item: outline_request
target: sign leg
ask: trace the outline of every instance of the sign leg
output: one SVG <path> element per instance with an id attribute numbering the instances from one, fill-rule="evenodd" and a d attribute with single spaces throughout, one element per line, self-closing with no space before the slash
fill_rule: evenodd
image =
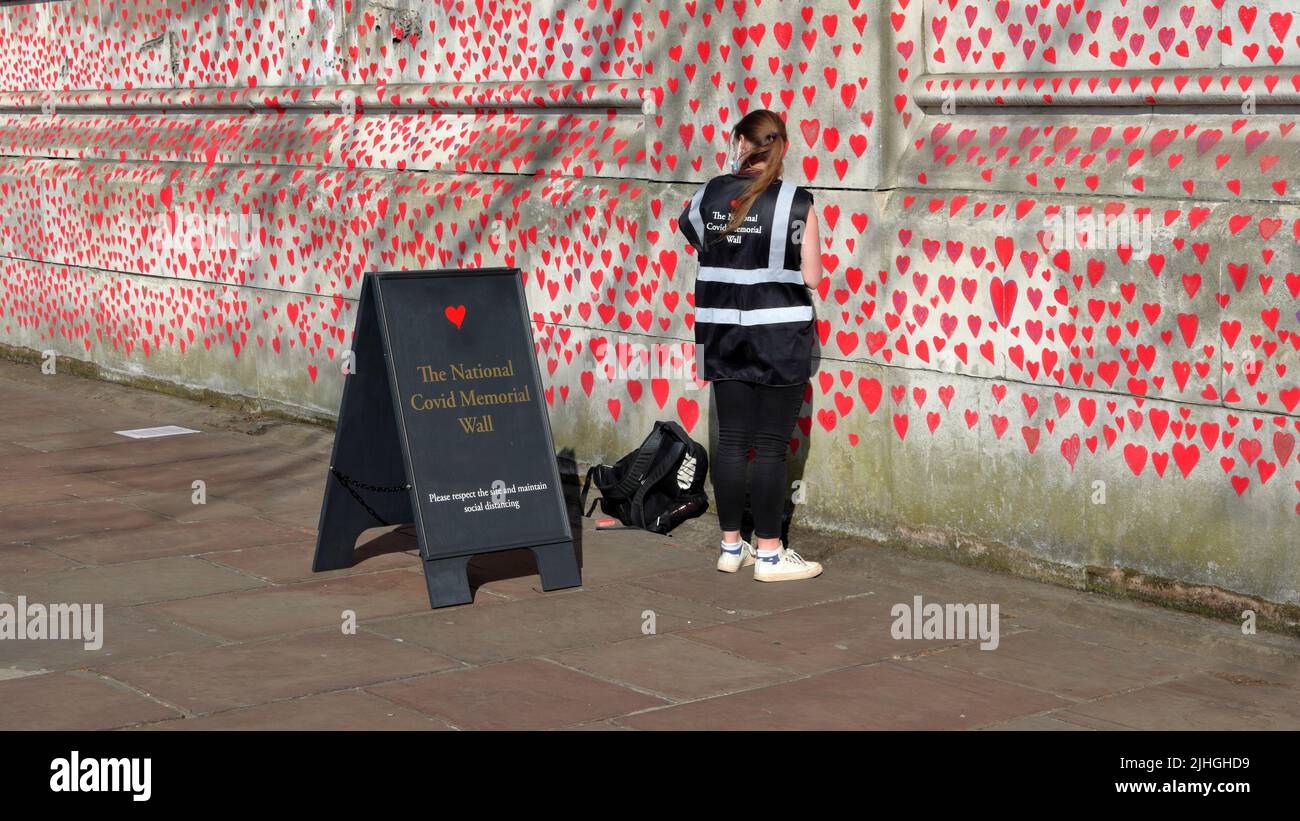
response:
<path id="1" fill-rule="evenodd" d="M 402 454 L 402 445 L 391 400 L 371 278 L 363 283 L 355 330 L 355 366 L 345 381 L 320 518 L 313 570 L 317 572 L 353 567 L 356 539 L 366 530 L 380 526 L 415 522 L 411 491 L 379 492 L 379 488 L 409 486 Z M 353 497 L 335 470 L 348 479 L 368 501 L 364 503 Z"/>
<path id="2" fill-rule="evenodd" d="M 567 541 L 535 546 L 530 548 L 534 555 L 541 580 L 543 590 L 547 591 L 580 586 L 582 582 L 573 541 Z"/>
<path id="3" fill-rule="evenodd" d="M 431 607 L 435 608 L 472 603 L 472 596 L 469 584 L 468 567 L 471 555 L 446 558 L 430 559 L 424 561 L 425 576 Z"/>
<path id="4" fill-rule="evenodd" d="M 352 567 L 354 562 L 354 549 L 357 538 L 367 529 L 376 525 L 366 512 L 356 504 L 338 484 L 334 476 L 327 476 L 327 487 L 312 570 L 318 572 L 348 568 Z"/>

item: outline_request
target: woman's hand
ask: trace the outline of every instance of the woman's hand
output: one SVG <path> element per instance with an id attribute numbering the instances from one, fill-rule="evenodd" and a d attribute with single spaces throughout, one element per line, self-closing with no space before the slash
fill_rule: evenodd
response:
<path id="1" fill-rule="evenodd" d="M 817 215 L 814 208 L 809 207 L 808 217 L 801 246 L 801 271 L 806 286 L 811 289 L 818 288 L 823 278 L 823 273 Z"/>

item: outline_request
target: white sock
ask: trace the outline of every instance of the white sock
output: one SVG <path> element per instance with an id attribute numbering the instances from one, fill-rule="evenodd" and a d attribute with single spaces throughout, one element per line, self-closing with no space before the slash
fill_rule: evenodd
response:
<path id="1" fill-rule="evenodd" d="M 743 542 L 729 543 L 725 541 L 721 541 L 721 545 L 722 549 L 728 552 L 734 553 L 740 550 L 743 546 Z"/>
<path id="2" fill-rule="evenodd" d="M 757 556 L 760 559 L 772 560 L 778 557 L 780 552 L 779 548 L 770 550 L 760 549 L 756 550 Z"/>

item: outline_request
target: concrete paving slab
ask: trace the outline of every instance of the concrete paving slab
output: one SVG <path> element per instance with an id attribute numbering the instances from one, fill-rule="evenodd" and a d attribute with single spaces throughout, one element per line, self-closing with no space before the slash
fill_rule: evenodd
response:
<path id="1" fill-rule="evenodd" d="M 780 613 L 722 625 L 684 631 L 684 638 L 802 674 L 816 673 L 956 646 L 955 640 L 897 640 L 892 637 L 889 611 L 894 599 L 872 593 L 828 604 L 791 609 Z"/>
<path id="2" fill-rule="evenodd" d="M 70 500 L 103 500 L 135 495 L 136 491 L 84 475 L 73 474 L 34 482 L 29 479 L 0 479 L 0 510 L 34 505 L 66 502 Z"/>
<path id="3" fill-rule="evenodd" d="M 230 567 L 276 584 L 283 584 L 378 572 L 396 569 L 419 570 L 422 562 L 415 547 L 391 540 L 373 548 L 375 552 L 361 555 L 352 568 L 314 573 L 311 568 L 315 547 L 315 540 L 268 546 L 259 546 L 202 554 L 207 561 Z"/>
<path id="4" fill-rule="evenodd" d="M 346 730 L 451 730 L 448 725 L 434 718 L 361 691 L 350 690 L 273 702 L 249 708 L 231 710 L 199 717 L 180 718 L 140 726 L 146 730 L 274 730 L 297 731 Z"/>
<path id="5" fill-rule="evenodd" d="M 32 539 L 34 544 L 81 563 L 105 565 L 171 556 L 189 556 L 253 546 L 301 542 L 305 535 L 303 531 L 257 519 L 240 518 L 188 523 L 178 523 L 149 512 L 150 521 L 156 522 L 155 526 L 117 532 L 58 538 L 47 531 L 41 538 Z"/>
<path id="6" fill-rule="evenodd" d="M 629 607 L 640 613 L 644 625 L 653 616 L 655 631 L 659 634 L 686 631 L 707 626 L 735 622 L 744 618 L 739 612 L 720 608 L 705 602 L 680 597 L 627 583 L 615 583 L 592 588 L 587 592 L 593 597 L 615 603 L 623 607 Z M 665 614 L 673 618 L 665 622 L 659 617 Z"/>
<path id="7" fill-rule="evenodd" d="M 256 508 L 224 498 L 220 493 L 220 489 L 202 485 L 202 495 L 196 496 L 197 490 L 192 484 L 175 490 L 160 492 L 146 492 L 136 493 L 127 500 L 129 504 L 140 509 L 156 513 L 177 522 L 186 523 L 220 519 L 229 520 L 258 518 L 259 512 Z M 196 497 L 202 501 L 196 502 Z"/>
<path id="8" fill-rule="evenodd" d="M 625 714 L 664 703 L 660 699 L 600 680 L 543 660 L 527 659 L 440 674 L 369 688 L 371 692 L 395 703 L 438 717 L 458 728 L 488 730 L 515 729 L 532 730 L 557 728 Z"/>
<path id="9" fill-rule="evenodd" d="M 899 730 L 969 729 L 991 722 L 1035 714 L 1067 703 L 1045 693 L 953 671 L 923 671 L 905 662 L 886 662 L 838 670 L 766 688 L 663 708 L 620 720 L 622 724 L 641 729 L 726 729 Z"/>
<path id="10" fill-rule="evenodd" d="M 44 549 L 23 545 L 9 545 L 0 550 L 0 590 L 11 589 L 21 585 L 27 580 L 43 574 L 66 570 L 80 565 L 76 562 Z"/>
<path id="11" fill-rule="evenodd" d="M 178 716 L 177 711 L 119 684 L 94 675 L 73 673 L 51 673 L 42 675 L 0 681 L 0 726 L 7 730 L 94 730 L 118 728 Z"/>
<path id="12" fill-rule="evenodd" d="M 1300 730 L 1300 691 L 1294 685 L 1265 677 L 1258 678 L 1238 673 L 1234 674 L 1196 674 L 1160 684 L 1110 696 L 1072 707 L 1070 713 L 1114 722 L 1138 729 L 1159 729 L 1173 727 L 1182 729 L 1225 730 L 1257 729 L 1262 730 Z"/>
<path id="13" fill-rule="evenodd" d="M 746 616 L 755 616 L 815 604 L 832 602 L 858 594 L 861 589 L 835 580 L 832 573 L 800 583 L 767 583 L 755 581 L 751 570 L 745 570 L 732 574 L 718 572 L 710 562 L 702 562 L 701 568 L 669 572 L 636 580 L 633 585 L 684 598 L 699 600 L 724 610 L 733 610 Z"/>
<path id="14" fill-rule="evenodd" d="M 1204 659 L 1186 652 L 1155 659 L 1137 647 L 1115 648 L 1033 631 L 1021 632 L 1002 636 L 997 650 L 986 651 L 973 644 L 953 649 L 916 661 L 919 668 L 936 665 L 962 670 L 1003 681 L 1041 689 L 1069 700 L 1089 700 L 1161 682 L 1196 671 L 1204 664 Z"/>
<path id="15" fill-rule="evenodd" d="M 228 645 L 158 658 L 104 665 L 95 671 L 180 708 L 186 714 L 203 714 L 408 677 L 458 666 L 454 661 L 416 647 L 362 632 L 350 636 L 331 630 L 254 643 Z"/>
<path id="16" fill-rule="evenodd" d="M 674 700 L 691 700 L 751 689 L 790 680 L 794 674 L 781 668 L 728 653 L 724 650 L 699 644 L 671 634 L 641 638 L 569 651 L 551 656 L 553 660 L 604 680 L 624 684 Z"/>
<path id="17" fill-rule="evenodd" d="M 25 595 L 29 601 L 90 603 L 108 606 L 145 604 L 265 586 L 263 581 L 197 558 L 185 557 L 169 557 L 136 563 L 81 567 L 38 576 L 6 592 Z"/>
<path id="18" fill-rule="evenodd" d="M 483 664 L 515 658 L 550 654 L 576 648 L 643 637 L 644 609 L 631 602 L 619 602 L 595 596 L 584 590 L 554 591 L 544 597 L 499 603 L 486 607 L 467 606 L 378 622 L 368 628 L 382 635 L 398 638 L 470 664 Z M 671 613 L 661 613 L 656 620 L 658 632 L 668 632 L 686 626 L 686 620 Z"/>
<path id="19" fill-rule="evenodd" d="M 166 523 L 167 519 L 161 515 L 133 507 L 121 501 L 72 501 L 56 505 L 44 504 L 0 510 L 0 544 L 58 539 L 85 534 L 101 535 L 114 531 L 135 531 Z"/>
<path id="20" fill-rule="evenodd" d="M 413 570 L 398 569 L 385 572 L 332 578 L 284 585 L 264 586 L 260 589 L 189 598 L 145 608 L 160 618 L 230 640 L 256 639 L 326 627 L 342 628 L 347 614 L 358 627 L 367 628 L 379 620 L 404 614 L 425 613 L 429 610 L 427 591 L 422 574 Z"/>
<path id="21" fill-rule="evenodd" d="M 101 646 L 88 648 L 85 639 L 6 641 L 0 648 L 0 679 L 6 671 L 18 673 L 84 669 L 94 666 L 200 650 L 216 646 L 220 641 L 189 629 L 153 618 L 137 607 L 106 607 L 103 612 L 102 627 L 98 634 L 102 641 Z M 5 598 L 11 605 L 14 598 Z"/>

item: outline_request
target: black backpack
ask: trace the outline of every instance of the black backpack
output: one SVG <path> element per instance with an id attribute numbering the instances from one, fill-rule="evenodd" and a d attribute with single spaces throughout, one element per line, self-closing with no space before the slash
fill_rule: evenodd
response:
<path id="1" fill-rule="evenodd" d="M 641 446 L 612 465 L 595 465 L 588 470 L 581 493 L 581 502 L 586 510 L 584 515 L 590 516 L 598 501 L 603 512 L 629 526 L 665 535 L 682 522 L 702 515 L 710 505 L 703 488 L 708 469 L 707 450 L 695 441 L 674 421 L 658 421 Z M 593 481 L 602 496 L 587 507 L 587 495 Z"/>

